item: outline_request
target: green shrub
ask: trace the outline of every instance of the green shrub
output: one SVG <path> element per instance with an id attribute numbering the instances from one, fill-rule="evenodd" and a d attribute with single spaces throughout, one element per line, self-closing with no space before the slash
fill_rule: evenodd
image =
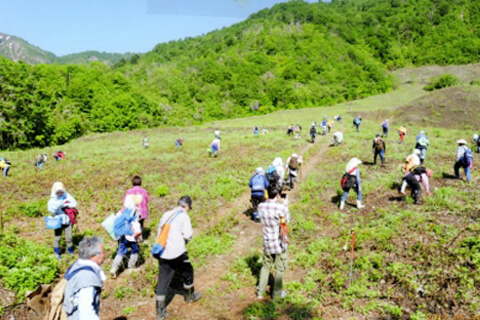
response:
<path id="1" fill-rule="evenodd" d="M 26 291 L 36 289 L 39 284 L 49 284 L 55 279 L 58 273 L 58 262 L 56 258 L 52 253 L 51 248 L 31 241 L 27 241 L 13 234 L 4 234 L 0 236 L 0 278 L 6 288 L 11 289 L 17 292 L 17 298 L 22 301 Z"/>
<path id="2" fill-rule="evenodd" d="M 22 204 L 17 207 L 19 212 L 23 215 L 29 217 L 38 217 L 43 216 L 46 211 L 47 204 L 47 200 L 40 200 L 38 201 L 32 202 L 30 203 Z"/>
<path id="3" fill-rule="evenodd" d="M 458 77 L 450 74 L 444 74 L 440 76 L 432 78 L 427 86 L 424 87 L 424 90 L 429 91 L 431 91 L 448 87 L 453 86 L 454 86 L 460 83 L 460 81 Z"/>
<path id="4" fill-rule="evenodd" d="M 164 185 L 159 185 L 155 190 L 155 194 L 159 197 L 163 197 L 167 195 L 168 194 L 170 190 L 169 190 L 168 186 Z"/>

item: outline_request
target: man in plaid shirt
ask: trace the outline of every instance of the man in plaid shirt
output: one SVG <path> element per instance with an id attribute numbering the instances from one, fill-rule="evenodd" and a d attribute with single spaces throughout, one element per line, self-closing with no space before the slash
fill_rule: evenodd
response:
<path id="1" fill-rule="evenodd" d="M 259 282 L 257 289 L 257 294 L 259 299 L 263 298 L 266 288 L 272 264 L 275 264 L 275 277 L 272 298 L 285 298 L 286 293 L 283 289 L 283 278 L 285 270 L 287 266 L 287 244 L 285 240 L 280 238 L 280 227 L 282 220 L 286 223 L 290 223 L 290 214 L 288 208 L 288 199 L 282 200 L 277 189 L 269 193 L 269 199 L 265 202 L 259 204 L 258 209 L 261 222 L 263 226 L 264 253 Z"/>

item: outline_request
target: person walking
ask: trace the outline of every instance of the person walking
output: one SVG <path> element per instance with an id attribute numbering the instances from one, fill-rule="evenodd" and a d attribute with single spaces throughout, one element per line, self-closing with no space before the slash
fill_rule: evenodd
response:
<path id="1" fill-rule="evenodd" d="M 310 130 L 311 142 L 314 143 L 315 143 L 315 137 L 317 133 L 316 127 L 314 122 L 313 124 L 312 122 L 311 128 L 310 126 Z"/>
<path id="2" fill-rule="evenodd" d="M 149 141 L 147 135 L 145 135 L 143 139 L 142 144 L 144 149 L 147 149 L 149 145 Z"/>
<path id="3" fill-rule="evenodd" d="M 264 170 L 262 167 L 258 167 L 255 174 L 250 178 L 249 182 L 249 186 L 251 190 L 251 200 L 253 211 L 252 219 L 256 222 L 259 222 L 258 211 L 258 205 L 265 201 L 265 192 L 269 187 L 269 183 L 267 179 L 264 174 Z"/>
<path id="4" fill-rule="evenodd" d="M 355 127 L 358 134 L 360 126 L 362 122 L 362 118 L 359 114 L 359 116 L 353 119 L 353 127 Z"/>
<path id="5" fill-rule="evenodd" d="M 295 139 L 300 139 L 301 137 L 300 135 L 302 128 L 300 124 L 298 124 L 294 127 Z"/>
<path id="6" fill-rule="evenodd" d="M 140 176 L 137 175 L 132 178 L 131 182 L 133 187 L 131 189 L 127 190 L 123 198 L 124 203 L 127 197 L 127 196 L 131 195 L 134 202 L 139 212 L 139 222 L 143 230 L 145 220 L 148 216 L 148 210 L 149 196 L 148 191 L 142 188 L 142 180 Z"/>
<path id="7" fill-rule="evenodd" d="M 286 167 L 285 168 L 288 173 L 287 180 L 288 187 L 293 190 L 294 184 L 295 182 L 299 172 L 300 166 L 302 165 L 303 161 L 301 155 L 300 157 L 295 153 L 294 153 L 287 159 L 286 163 Z"/>
<path id="8" fill-rule="evenodd" d="M 192 238 L 193 232 L 190 218 L 188 213 L 192 208 L 192 199 L 187 194 L 179 199 L 177 207 L 163 214 L 160 220 L 158 227 L 157 238 L 159 237 L 164 225 L 169 221 L 170 227 L 167 239 L 167 244 L 159 260 L 159 272 L 156 293 L 156 302 L 157 320 L 161 320 L 166 319 L 167 315 L 166 308 L 177 293 L 183 295 L 185 302 L 190 303 L 198 301 L 201 297 L 201 293 L 194 290 L 194 271 L 188 256 L 186 245 Z M 176 219 L 170 219 L 176 214 Z"/>
<path id="9" fill-rule="evenodd" d="M 0 170 L 2 170 L 2 173 L 3 177 L 8 177 L 8 173 L 10 169 L 11 163 L 10 161 L 4 158 L 0 158 Z"/>
<path id="10" fill-rule="evenodd" d="M 67 281 L 64 293 L 63 308 L 66 313 L 69 320 L 99 320 L 99 314 L 101 295 L 101 290 L 106 277 L 101 267 L 104 260 L 104 248 L 103 241 L 100 237 L 85 238 L 79 244 L 79 257 L 66 272 L 64 277 Z"/>
<path id="11" fill-rule="evenodd" d="M 262 267 L 260 272 L 259 281 L 257 288 L 257 297 L 262 300 L 266 292 L 266 288 L 269 278 L 272 264 L 275 268 L 274 284 L 271 290 L 273 299 L 286 298 L 286 293 L 283 289 L 283 284 L 284 274 L 287 267 L 288 251 L 287 252 L 288 238 L 280 232 L 282 225 L 285 227 L 289 224 L 291 219 L 288 207 L 288 198 L 282 200 L 277 190 L 273 190 L 269 195 L 269 199 L 265 202 L 259 205 L 259 214 L 263 229 L 263 236 L 264 252 L 262 262 Z"/>
<path id="12" fill-rule="evenodd" d="M 175 144 L 177 148 L 177 149 L 181 149 L 180 148 L 183 144 L 183 138 L 180 137 L 179 139 L 175 140 Z"/>
<path id="13" fill-rule="evenodd" d="M 473 136 L 473 139 L 476 146 L 476 153 L 479 154 L 480 152 L 480 141 L 479 136 L 476 132 Z"/>
<path id="14" fill-rule="evenodd" d="M 66 152 L 58 151 L 53 155 L 57 162 L 58 161 L 65 159 L 66 155 Z"/>
<path id="15" fill-rule="evenodd" d="M 220 129 L 218 128 L 214 131 L 214 135 L 216 139 L 220 139 Z"/>
<path id="16" fill-rule="evenodd" d="M 384 164 L 386 148 L 386 144 L 385 141 L 381 138 L 379 133 L 377 133 L 375 139 L 374 137 L 372 149 L 374 153 L 374 159 L 373 164 L 376 165 L 377 161 L 377 157 L 379 154 L 381 161 L 381 165 L 383 168 Z"/>
<path id="17" fill-rule="evenodd" d="M 461 139 L 457 141 L 458 147 L 456 157 L 456 161 L 454 165 L 454 169 L 455 175 L 460 180 L 459 168 L 464 168 L 465 174 L 467 178 L 468 182 L 470 182 L 471 178 L 470 168 L 473 166 L 473 154 L 471 150 L 467 147 L 467 143 L 465 139 Z"/>
<path id="18" fill-rule="evenodd" d="M 212 142 L 210 146 L 211 150 L 211 155 L 216 157 L 220 149 L 221 139 L 219 138 L 215 138 Z"/>
<path id="19" fill-rule="evenodd" d="M 405 126 L 401 126 L 398 130 L 399 138 L 400 136 L 399 144 L 403 144 L 405 135 L 406 135 L 407 131 L 406 127 Z"/>
<path id="20" fill-rule="evenodd" d="M 258 139 L 259 135 L 259 128 L 258 126 L 254 126 L 253 131 L 254 137 L 257 137 Z"/>
<path id="21" fill-rule="evenodd" d="M 279 186 L 283 186 L 284 177 L 285 175 L 285 171 L 283 161 L 281 157 L 276 157 L 278 158 L 275 158 L 272 164 L 275 166 L 278 177 L 279 178 L 278 183 Z"/>
<path id="22" fill-rule="evenodd" d="M 118 240 L 118 249 L 111 268 L 110 272 L 113 279 L 117 278 L 118 274 L 119 268 L 127 254 L 129 249 L 132 249 L 128 263 L 128 268 L 131 270 L 135 270 L 139 255 L 140 250 L 139 248 L 138 241 L 142 234 L 142 228 L 139 219 L 139 211 L 136 204 L 135 195 L 133 194 L 125 196 L 124 207 L 121 214 L 126 214 L 131 221 L 128 228 L 131 230 L 131 234 L 123 234 Z"/>
<path id="23" fill-rule="evenodd" d="M 354 189 L 357 194 L 357 208 L 360 209 L 365 207 L 362 204 L 362 197 L 361 184 L 359 166 L 362 162 L 357 158 L 353 158 L 347 163 L 345 171 L 348 176 L 348 180 L 347 186 L 343 189 L 344 193 L 341 199 L 340 210 L 343 210 L 349 193 L 350 189 Z"/>
<path id="24" fill-rule="evenodd" d="M 419 135 L 416 136 L 416 144 L 415 148 L 419 150 L 420 150 L 420 162 L 422 165 L 424 161 L 426 156 L 426 152 L 429 145 L 429 139 L 427 135 L 426 136 L 425 131 L 421 130 L 419 134 Z"/>
<path id="25" fill-rule="evenodd" d="M 63 230 L 64 231 L 69 254 L 71 255 L 74 253 L 72 237 L 72 226 L 71 221 L 69 217 L 65 211 L 68 208 L 76 208 L 77 204 L 76 200 L 67 192 L 62 182 L 55 182 L 52 187 L 50 198 L 47 204 L 47 208 L 50 213 L 52 213 L 52 216 L 60 216 L 62 222 L 62 226 L 58 229 L 53 230 L 55 235 L 53 244 L 55 253 L 59 259 L 61 259 L 60 248 L 60 241 Z"/>
<path id="26" fill-rule="evenodd" d="M 46 163 L 47 159 L 47 154 L 45 153 L 42 154 L 37 156 L 35 162 L 35 166 L 40 170 L 44 169 L 43 168 L 43 165 Z"/>
<path id="27" fill-rule="evenodd" d="M 388 137 L 389 131 L 389 121 L 388 119 L 384 119 L 386 120 L 382 123 L 381 127 L 382 125 L 383 134 L 382 132 L 382 137 Z"/>

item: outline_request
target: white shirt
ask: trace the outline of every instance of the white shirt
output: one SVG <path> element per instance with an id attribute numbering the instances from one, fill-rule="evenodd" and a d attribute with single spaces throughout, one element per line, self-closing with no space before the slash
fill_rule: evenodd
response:
<path id="1" fill-rule="evenodd" d="M 163 259 L 172 260 L 178 257 L 187 251 L 186 248 L 186 243 L 191 240 L 193 235 L 193 231 L 190 219 L 187 213 L 182 207 L 177 207 L 163 214 L 162 218 L 160 220 L 158 228 L 157 237 L 158 238 L 165 223 L 169 222 L 173 218 L 177 212 L 182 211 L 173 221 L 170 226 L 170 230 L 168 235 L 165 249 L 161 257 Z"/>

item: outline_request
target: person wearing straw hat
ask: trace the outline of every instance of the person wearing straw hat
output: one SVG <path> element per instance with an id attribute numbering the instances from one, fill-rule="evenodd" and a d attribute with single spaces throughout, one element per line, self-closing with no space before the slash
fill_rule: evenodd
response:
<path id="1" fill-rule="evenodd" d="M 344 189 L 344 193 L 341 199 L 340 210 L 343 210 L 348 196 L 349 191 L 353 188 L 357 194 L 357 208 L 360 209 L 365 207 L 362 204 L 362 196 L 361 187 L 360 172 L 358 166 L 363 162 L 357 158 L 352 158 L 348 163 L 345 170 L 349 177 L 349 179 L 354 180 L 353 187 L 349 188 L 348 187 Z"/>
<path id="2" fill-rule="evenodd" d="M 471 178 L 470 169 L 473 163 L 473 154 L 471 150 L 467 147 L 467 143 L 465 139 L 461 139 L 457 141 L 458 147 L 456 157 L 456 161 L 454 165 L 454 169 L 455 175 L 460 180 L 460 176 L 459 171 L 460 167 L 463 167 L 468 181 L 469 183 Z"/>
<path id="3" fill-rule="evenodd" d="M 399 144 L 403 144 L 405 135 L 407 134 L 407 130 L 405 126 L 400 126 L 402 127 L 398 128 L 398 133 L 400 137 Z"/>

